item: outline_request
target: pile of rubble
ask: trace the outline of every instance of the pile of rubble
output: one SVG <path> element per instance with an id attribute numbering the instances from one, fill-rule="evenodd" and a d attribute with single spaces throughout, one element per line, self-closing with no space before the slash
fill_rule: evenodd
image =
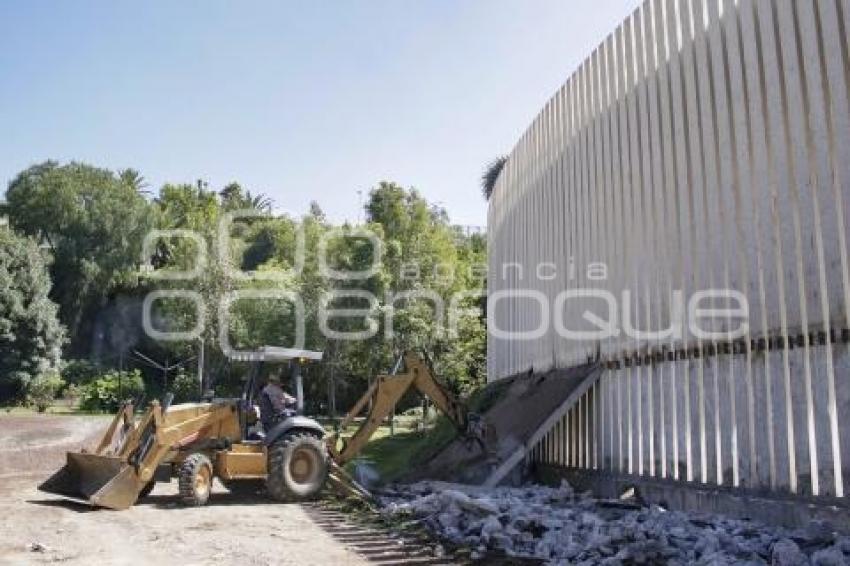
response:
<path id="1" fill-rule="evenodd" d="M 439 482 L 422 482 L 385 490 L 381 498 L 383 512 L 389 517 L 418 520 L 449 543 L 472 547 L 476 558 L 503 553 L 511 557 L 539 558 L 552 563 L 589 564 L 653 563 L 690 564 L 727 564 L 738 563 L 791 565 L 812 564 L 825 566 L 850 564 L 850 537 L 838 536 L 824 523 L 812 523 L 804 531 L 774 528 L 752 522 L 668 511 L 658 506 L 642 506 L 632 501 L 595 500 L 587 494 L 577 494 L 566 481 L 558 488 L 538 486 L 490 489 Z"/>

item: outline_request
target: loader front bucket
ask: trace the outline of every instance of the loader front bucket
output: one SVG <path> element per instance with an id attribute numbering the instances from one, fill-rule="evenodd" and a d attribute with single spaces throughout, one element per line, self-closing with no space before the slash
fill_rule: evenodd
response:
<path id="1" fill-rule="evenodd" d="M 134 504 L 142 488 L 133 467 L 117 457 L 83 453 L 67 452 L 67 464 L 37 488 L 42 491 L 97 506 L 120 510 L 128 508 Z"/>

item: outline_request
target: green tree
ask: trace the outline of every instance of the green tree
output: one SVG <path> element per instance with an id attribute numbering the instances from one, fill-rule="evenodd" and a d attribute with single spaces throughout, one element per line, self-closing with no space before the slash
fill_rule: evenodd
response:
<path id="1" fill-rule="evenodd" d="M 26 398 L 28 404 L 35 407 L 38 412 L 43 413 L 52 405 L 58 393 L 65 383 L 56 371 L 50 371 L 42 374 L 31 380 L 28 385 Z"/>
<path id="2" fill-rule="evenodd" d="M 159 227 L 165 229 L 189 229 L 202 239 L 208 252 L 208 261 L 198 277 L 190 281 L 153 281 L 145 283 L 145 288 L 178 288 L 199 292 L 205 322 L 201 338 L 204 344 L 206 373 L 218 377 L 217 386 L 226 389 L 230 365 L 219 348 L 220 324 L 219 314 L 223 299 L 231 292 L 241 288 L 295 290 L 293 278 L 280 282 L 255 282 L 236 279 L 231 274 L 237 271 L 264 271 L 291 267 L 294 261 L 296 223 L 287 217 L 273 218 L 261 210 L 265 205 L 235 182 L 216 193 L 201 184 L 164 185 L 155 201 Z M 234 348 L 243 349 L 285 342 L 293 318 L 280 308 L 276 301 L 241 300 L 230 305 L 227 334 Z M 193 268 L 197 252 L 196 243 L 185 237 L 160 241 L 153 263 L 158 270 L 187 270 Z M 183 330 L 195 326 L 195 305 L 179 299 L 157 301 L 156 316 L 162 329 Z M 257 217 L 236 220 L 230 226 L 227 251 L 219 247 L 218 226 L 226 211 L 254 208 L 259 213 Z M 199 344 L 173 343 L 159 344 L 175 356 L 187 355 Z"/>
<path id="3" fill-rule="evenodd" d="M 227 276 L 227 268 L 232 262 L 217 262 L 217 228 L 223 213 L 219 198 L 215 191 L 207 189 L 203 183 L 191 184 L 167 184 L 163 186 L 154 202 L 158 227 L 162 229 L 189 229 L 202 239 L 207 251 L 207 261 L 198 278 L 185 281 L 143 280 L 142 291 L 171 288 L 192 290 L 199 293 L 201 300 L 200 309 L 206 322 L 201 336 L 204 346 L 205 368 L 221 368 L 225 361 L 218 349 L 218 307 L 222 298 L 233 287 Z M 159 270 L 174 270 L 185 271 L 194 268 L 199 251 L 195 242 L 185 237 L 158 241 L 157 255 L 152 263 Z M 155 315 L 159 321 L 157 328 L 175 330 L 184 330 L 195 325 L 195 305 L 180 299 L 157 301 Z M 186 356 L 198 349 L 198 343 L 168 342 L 158 345 L 175 357 Z"/>
<path id="4" fill-rule="evenodd" d="M 107 372 L 83 387 L 81 402 L 81 408 L 88 411 L 103 411 L 112 412 L 116 411 L 123 401 L 134 399 L 140 396 L 145 390 L 141 374 L 138 370 L 130 371 L 117 371 L 113 370 Z"/>
<path id="5" fill-rule="evenodd" d="M 393 334 L 388 342 L 383 331 L 367 343 L 348 345 L 346 354 L 353 360 L 369 360 L 380 364 L 371 371 L 386 368 L 396 353 L 410 348 L 426 354 L 434 363 L 436 372 L 459 392 L 484 383 L 483 368 L 486 350 L 486 329 L 483 316 L 463 316 L 455 333 L 449 333 L 448 311 L 455 297 L 463 297 L 460 306 L 466 309 L 481 307 L 474 294 L 483 290 L 484 280 L 476 277 L 473 267 L 484 261 L 486 251 L 482 237 L 466 237 L 450 225 L 446 211 L 430 204 L 414 189 L 406 189 L 393 183 L 382 183 L 371 192 L 365 208 L 370 229 L 381 236 L 384 247 L 382 275 L 364 283 L 384 301 L 384 313 L 392 308 Z M 442 305 L 437 309 L 429 298 L 405 299 L 399 298 L 410 292 L 438 298 Z"/>
<path id="6" fill-rule="evenodd" d="M 174 394 L 174 403 L 180 403 L 195 402 L 200 399 L 200 395 L 199 384 L 197 380 L 197 376 L 185 372 L 182 370 L 172 379 L 169 390 Z"/>
<path id="7" fill-rule="evenodd" d="M 51 268 L 53 283 L 51 296 L 60 306 L 60 319 L 70 331 L 71 353 L 87 355 L 91 337 L 91 326 L 96 313 L 118 289 L 133 289 L 137 283 L 137 269 L 142 240 L 152 224 L 149 204 L 130 183 L 123 181 L 113 172 L 78 163 L 61 166 L 55 162 L 49 161 L 26 169 L 10 183 L 6 197 L 10 225 L 16 230 L 37 239 L 50 249 L 54 258 Z"/>
<path id="8" fill-rule="evenodd" d="M 7 228 L 0 227 L 0 400 L 21 399 L 26 394 L 29 384 L 39 377 L 55 371 L 59 365 L 61 348 L 65 338 L 64 330 L 57 319 L 57 305 L 50 300 L 49 293 L 51 284 L 45 259 L 36 242 L 30 238 L 20 237 Z"/>
<path id="9" fill-rule="evenodd" d="M 98 377 L 104 371 L 99 366 L 87 360 L 68 360 L 63 363 L 60 372 L 62 378 L 66 383 L 76 385 L 85 385 Z"/>

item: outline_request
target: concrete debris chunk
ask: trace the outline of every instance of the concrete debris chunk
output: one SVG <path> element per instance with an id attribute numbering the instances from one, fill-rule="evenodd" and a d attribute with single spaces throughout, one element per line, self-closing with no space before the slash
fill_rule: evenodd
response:
<path id="1" fill-rule="evenodd" d="M 489 500 L 482 498 L 480 499 L 471 497 L 462 492 L 454 490 L 448 490 L 441 494 L 442 498 L 450 500 L 460 508 L 467 511 L 481 515 L 493 515 L 499 513 L 499 508 Z"/>
<path id="2" fill-rule="evenodd" d="M 845 565 L 850 561 L 850 557 L 846 556 L 838 545 L 836 545 L 816 551 L 812 556 L 811 562 L 813 566 L 836 566 Z"/>
<path id="3" fill-rule="evenodd" d="M 807 565 L 809 562 L 806 556 L 795 542 L 789 539 L 785 538 L 774 543 L 772 550 L 772 555 L 771 564 L 774 566 L 800 566 Z"/>
<path id="4" fill-rule="evenodd" d="M 473 557 L 483 558 L 492 555 L 537 559 L 552 564 L 654 564 L 665 563 L 732 564 L 819 565 L 850 564 L 850 538 L 836 536 L 827 523 L 793 531 L 752 522 L 705 515 L 692 515 L 659 507 L 641 505 L 636 497 L 625 501 L 596 500 L 585 493 L 578 494 L 566 481 L 557 487 L 533 486 L 492 488 L 426 481 L 387 489 L 380 496 L 382 512 L 389 516 L 406 515 L 414 517 L 445 541 L 469 547 Z"/>

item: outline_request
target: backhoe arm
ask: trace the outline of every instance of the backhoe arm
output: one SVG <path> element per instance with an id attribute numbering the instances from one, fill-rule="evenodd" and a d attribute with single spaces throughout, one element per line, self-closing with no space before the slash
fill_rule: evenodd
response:
<path id="1" fill-rule="evenodd" d="M 413 383 L 420 392 L 432 401 L 443 414 L 462 432 L 467 430 L 468 424 L 468 408 L 451 395 L 432 373 L 428 365 L 419 357 L 411 353 L 405 353 L 405 363 L 407 368 L 414 376 Z"/>
<path id="2" fill-rule="evenodd" d="M 396 405 L 410 388 L 414 387 L 433 402 L 461 431 L 465 431 L 467 426 L 467 414 L 465 406 L 452 397 L 448 391 L 436 380 L 429 368 L 417 355 L 408 352 L 404 356 L 406 372 L 389 375 L 379 375 L 367 391 L 344 418 L 340 425 L 340 430 L 344 430 L 362 411 L 371 399 L 372 406 L 365 420 L 354 434 L 344 441 L 342 449 L 338 449 L 339 433 L 327 436 L 327 444 L 329 452 L 336 463 L 342 466 L 357 456 L 383 421 L 390 415 Z"/>

